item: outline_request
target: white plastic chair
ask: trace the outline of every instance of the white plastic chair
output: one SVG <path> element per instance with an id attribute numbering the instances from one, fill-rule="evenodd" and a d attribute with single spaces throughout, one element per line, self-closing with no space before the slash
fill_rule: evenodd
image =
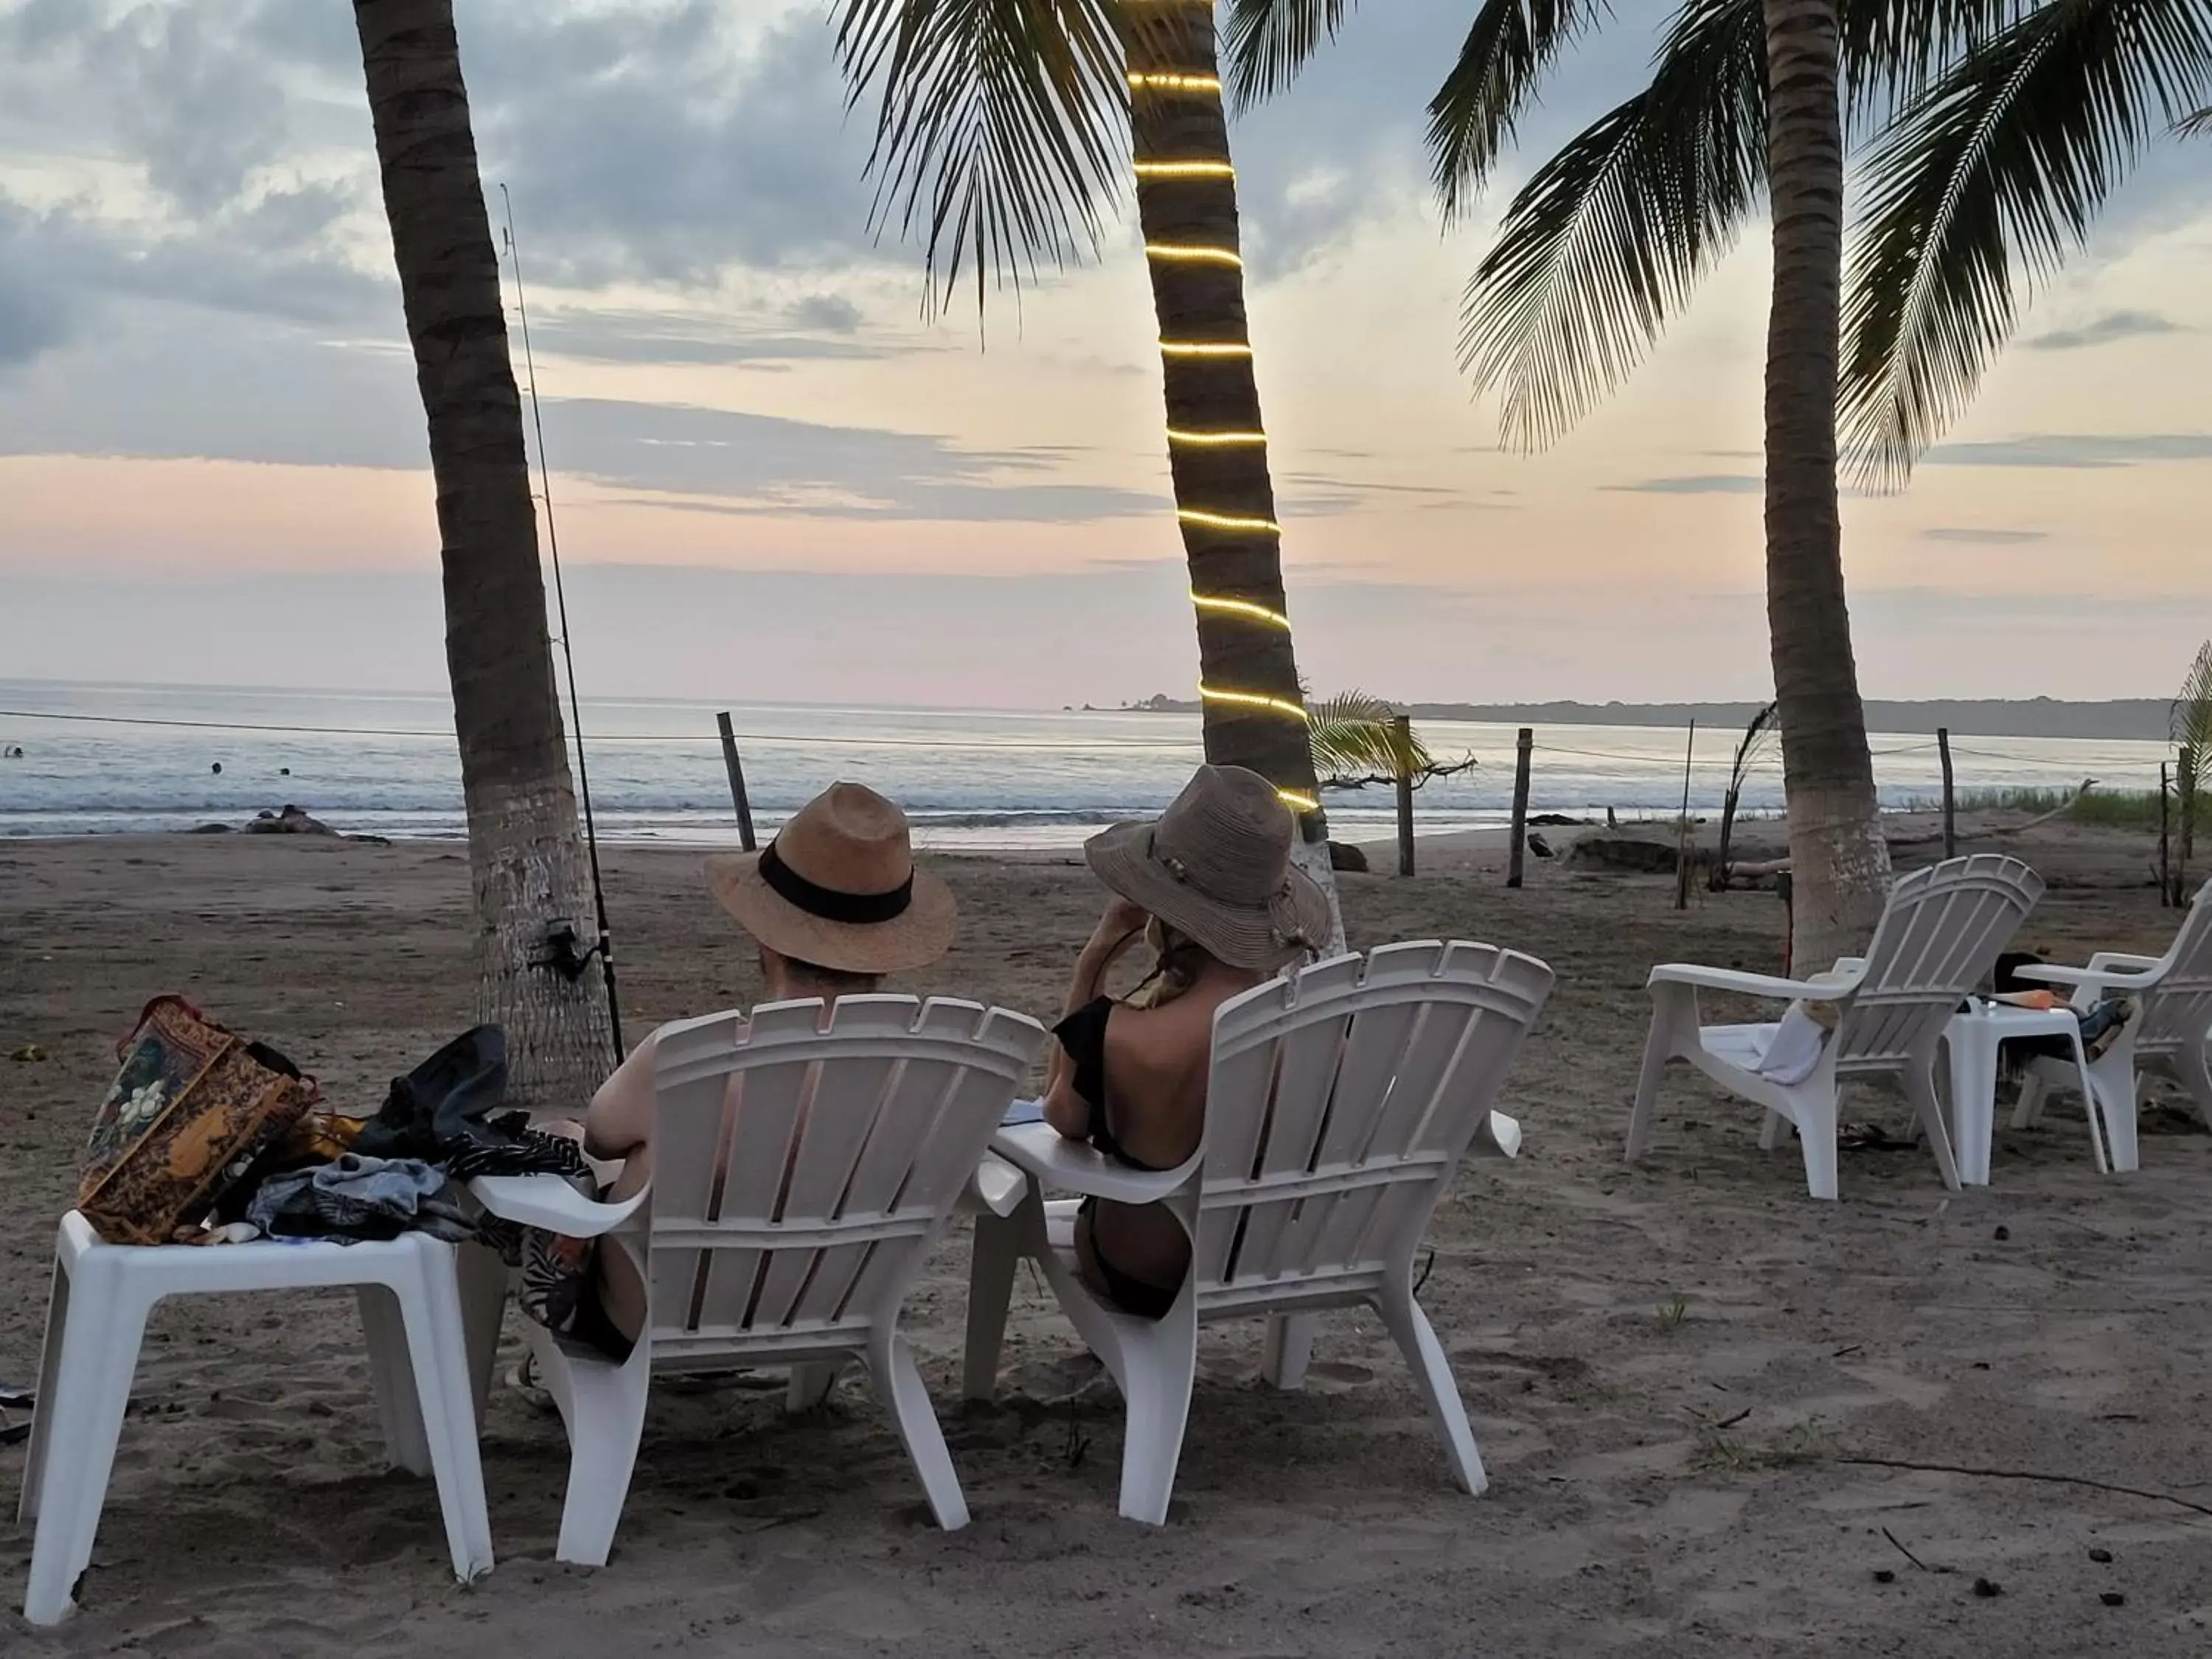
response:
<path id="1" fill-rule="evenodd" d="M 456 1247 L 416 1232 L 385 1243 L 266 1242 L 218 1246 L 117 1246 L 100 1243 L 87 1219 L 73 1210 L 61 1221 L 33 1430 L 18 1513 L 19 1522 L 37 1523 L 23 1615 L 33 1625 L 57 1624 L 70 1609 L 73 1586 L 89 1562 L 147 1319 L 153 1304 L 171 1295 L 357 1286 L 380 1417 L 393 1464 L 416 1474 L 434 1474 L 455 1574 L 465 1583 L 490 1571 L 493 1559 L 453 1261 Z"/>
<path id="2" fill-rule="evenodd" d="M 969 1514 L 927 1394 L 897 1322 L 911 1285 L 962 1196 L 1046 1033 L 1025 1015 L 965 1001 L 867 994 L 838 999 L 825 1018 L 821 1000 L 762 1005 L 749 1021 L 733 1012 L 664 1027 L 656 1039 L 653 1178 L 648 1189 L 622 1203 L 596 1203 L 551 1177 L 480 1178 L 471 1189 L 493 1213 L 628 1251 L 648 1286 L 647 1327 L 625 1364 L 568 1352 L 535 1323 L 525 1328 L 570 1438 L 573 1457 L 556 1555 L 567 1563 L 605 1563 L 632 1477 L 653 1374 L 748 1365 L 792 1366 L 791 1408 L 818 1402 L 845 1362 L 860 1360 L 892 1413 L 940 1527 L 963 1527 Z"/>
<path id="3" fill-rule="evenodd" d="M 1454 1479 L 1465 1492 L 1480 1493 L 1486 1479 L 1446 1355 L 1413 1295 L 1413 1257 L 1433 1210 L 1489 1114 L 1507 1071 L 1553 987 L 1552 969 L 1533 958 L 1481 944 L 1420 941 L 1332 959 L 1241 994 L 1217 1011 L 1203 1145 L 1187 1164 L 1163 1175 L 1135 1171 L 1037 1124 L 1001 1132 L 992 1148 L 1030 1176 L 1028 1198 L 1011 1218 L 978 1217 L 972 1271 L 964 1389 L 972 1399 L 993 1395 L 1013 1277 L 1020 1258 L 1036 1260 L 1065 1312 L 1120 1386 L 1127 1412 L 1119 1513 L 1155 1526 L 1165 1521 L 1188 1413 L 1200 1323 L 1228 1317 L 1273 1316 L 1267 1351 L 1268 1379 L 1279 1388 L 1298 1387 L 1310 1352 L 1310 1316 L 1325 1308 L 1363 1304 L 1376 1308 L 1404 1353 L 1443 1438 Z M 1123 1315 L 1095 1295 L 1079 1276 L 1073 1237 L 1076 1203 L 1043 1200 L 1054 1188 L 1127 1204 L 1162 1203 L 1194 1239 L 1193 1267 L 1170 1314 L 1156 1322 Z M 1510 1120 L 1498 1119 L 1492 1137 L 1504 1147 L 1518 1142 Z"/>
<path id="4" fill-rule="evenodd" d="M 2020 860 L 1980 854 L 1915 872 L 1895 884 L 1865 957 L 1845 959 L 1827 973 L 1802 981 L 1686 964 L 1663 964 L 1652 969 L 1648 983 L 1655 1006 L 1626 1147 L 1631 1161 L 1644 1155 L 1652 1126 L 1658 1082 L 1670 1060 L 1686 1060 L 1729 1092 L 1766 1109 L 1760 1146 L 1772 1151 L 1785 1122 L 1797 1130 L 1810 1194 L 1825 1200 L 1837 1198 L 1838 1093 L 1845 1083 L 1878 1079 L 1898 1085 L 1913 1106 L 1948 1188 L 1960 1185 L 1934 1078 L 1945 1029 L 2043 892 L 2042 878 Z M 1834 1005 L 1838 1017 L 1810 1074 L 1794 1083 L 1781 1083 L 1758 1070 L 1778 1028 L 1775 1024 L 1701 1026 L 1697 997 L 1700 988 L 1765 999 Z"/>
<path id="5" fill-rule="evenodd" d="M 2138 998 L 2141 1015 L 2129 1022 L 2103 1054 L 2087 1062 L 2087 1077 L 2096 1099 L 2084 1103 L 2092 1118 L 2103 1115 L 2114 1170 L 2132 1171 L 2139 1167 L 2138 1103 L 2142 1073 L 2154 1070 L 2172 1077 L 2188 1091 L 2201 1118 L 2212 1127 L 2212 1056 L 2207 1055 L 2208 1036 L 2212 1036 L 2212 881 L 2199 889 L 2169 949 L 2158 958 L 2120 952 L 2097 953 L 2084 969 L 2033 964 L 2019 969 L 2020 976 L 2071 987 L 2070 1001 L 2084 1012 L 2106 996 Z M 2021 1128 L 2038 1121 L 2052 1089 L 2081 1088 L 2075 1066 L 2051 1058 L 2030 1061 L 2012 1123 Z"/>

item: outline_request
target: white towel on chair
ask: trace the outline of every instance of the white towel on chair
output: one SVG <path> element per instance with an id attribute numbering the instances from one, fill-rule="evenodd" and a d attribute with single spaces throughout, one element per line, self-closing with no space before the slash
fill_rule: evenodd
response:
<path id="1" fill-rule="evenodd" d="M 1787 1087 L 1804 1081 L 1819 1065 L 1826 1033 L 1822 1024 L 1802 1002 L 1791 1004 L 1772 1032 L 1756 1066 L 1758 1075 Z"/>

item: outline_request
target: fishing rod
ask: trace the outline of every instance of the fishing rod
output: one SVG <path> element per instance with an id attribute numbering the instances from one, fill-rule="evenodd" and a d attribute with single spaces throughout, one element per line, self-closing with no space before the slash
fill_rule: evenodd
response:
<path id="1" fill-rule="evenodd" d="M 625 1058 L 615 964 L 596 834 L 594 810 L 589 781 L 554 509 L 550 487 L 550 472 L 527 319 L 526 306 L 511 200 L 506 184 L 499 184 L 506 221 L 507 251 L 514 272 L 520 328 L 540 473 L 540 494 L 544 505 L 569 700 L 571 727 L 574 734 L 578 774 L 598 929 L 597 951 L 600 959 L 617 1061 Z"/>

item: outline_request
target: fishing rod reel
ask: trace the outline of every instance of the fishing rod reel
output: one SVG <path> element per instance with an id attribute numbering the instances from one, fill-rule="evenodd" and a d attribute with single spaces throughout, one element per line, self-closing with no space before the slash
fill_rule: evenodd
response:
<path id="1" fill-rule="evenodd" d="M 581 939 L 572 920 L 558 917 L 551 922 L 545 935 L 544 953 L 530 957 L 530 967 L 556 972 L 571 985 L 581 979 L 594 957 L 606 955 L 605 939 L 581 949 Z"/>

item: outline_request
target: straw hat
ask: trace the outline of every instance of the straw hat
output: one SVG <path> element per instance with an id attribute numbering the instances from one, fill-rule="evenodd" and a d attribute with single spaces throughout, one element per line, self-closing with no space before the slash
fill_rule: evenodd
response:
<path id="1" fill-rule="evenodd" d="M 1318 954 L 1328 944 L 1330 920 L 1327 900 L 1316 884 L 1290 862 L 1294 820 L 1273 785 L 1243 768 L 1203 765 L 1158 820 L 1120 824 L 1095 836 L 1085 845 L 1087 861 L 1103 884 L 1194 940 L 1225 964 L 1271 972 L 1306 954 Z"/>
<path id="2" fill-rule="evenodd" d="M 847 973 L 878 975 L 913 969 L 933 962 L 947 950 L 955 931 L 956 902 L 943 881 L 914 866 L 908 820 L 897 805 L 861 785 L 840 781 L 802 807 L 758 854 L 716 854 L 706 860 L 707 884 L 718 902 L 761 943 L 784 957 Z"/>

